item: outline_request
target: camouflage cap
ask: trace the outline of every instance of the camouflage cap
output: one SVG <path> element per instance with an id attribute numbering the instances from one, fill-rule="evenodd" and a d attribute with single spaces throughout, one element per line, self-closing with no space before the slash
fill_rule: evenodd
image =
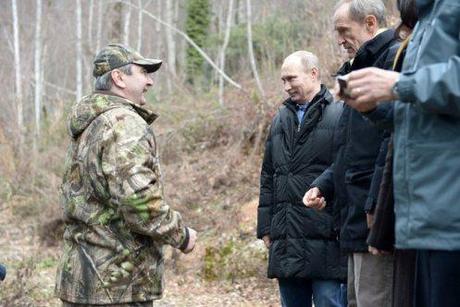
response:
<path id="1" fill-rule="evenodd" d="M 103 48 L 96 56 L 94 62 L 93 76 L 98 77 L 114 69 L 124 66 L 128 64 L 136 64 L 146 68 L 149 73 L 154 72 L 159 69 L 162 63 L 162 60 L 156 59 L 149 59 L 145 58 L 139 53 L 135 51 L 128 47 L 124 46 L 120 44 L 110 44 Z"/>

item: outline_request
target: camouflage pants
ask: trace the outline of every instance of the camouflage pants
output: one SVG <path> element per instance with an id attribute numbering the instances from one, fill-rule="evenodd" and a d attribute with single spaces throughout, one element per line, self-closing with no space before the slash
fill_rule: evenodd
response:
<path id="1" fill-rule="evenodd" d="M 153 307 L 153 301 L 139 302 L 125 303 L 117 304 L 97 305 L 81 304 L 62 301 L 62 307 L 87 307 L 91 306 L 96 307 Z"/>

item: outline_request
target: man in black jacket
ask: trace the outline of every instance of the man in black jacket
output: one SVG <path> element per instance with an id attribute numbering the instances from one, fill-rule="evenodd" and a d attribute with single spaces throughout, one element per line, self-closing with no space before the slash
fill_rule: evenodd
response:
<path id="1" fill-rule="evenodd" d="M 369 254 L 366 240 L 371 222 L 372 211 L 377 197 L 378 185 L 372 186 L 372 182 L 379 182 L 383 168 L 375 168 L 377 157 L 387 133 L 380 130 L 367 120 L 357 111 L 345 106 L 339 125 L 339 137 L 340 147 L 333 165 L 314 181 L 304 198 L 306 206 L 320 209 L 334 197 L 340 229 L 340 246 L 343 252 L 349 252 L 348 271 L 348 306 L 391 306 L 392 298 L 392 289 L 393 257 L 389 255 L 376 257 Z M 389 48 L 397 43 L 393 30 L 386 30 L 381 28 L 385 23 L 385 6 L 380 0 L 342 0 L 336 6 L 334 20 L 338 43 L 345 48 L 350 59 L 339 69 L 339 74 L 346 74 L 354 70 L 370 66 L 391 69 L 396 48 Z"/>
<path id="2" fill-rule="evenodd" d="M 333 141 L 338 121 L 343 108 L 342 104 L 335 103 L 332 96 L 325 86 L 321 84 L 319 64 L 316 56 L 306 51 L 297 51 L 286 58 L 281 69 L 281 76 L 285 91 L 290 95 L 274 118 L 266 144 L 261 176 L 260 199 L 258 210 L 258 219 L 257 236 L 264 241 L 269 251 L 268 278 L 278 278 L 283 306 L 311 306 L 312 296 L 316 307 L 339 306 L 346 306 L 344 281 L 346 277 L 346 257 L 341 257 L 332 212 L 329 208 L 321 212 L 305 207 L 302 203 L 302 197 L 313 180 L 331 164 L 335 155 Z"/>

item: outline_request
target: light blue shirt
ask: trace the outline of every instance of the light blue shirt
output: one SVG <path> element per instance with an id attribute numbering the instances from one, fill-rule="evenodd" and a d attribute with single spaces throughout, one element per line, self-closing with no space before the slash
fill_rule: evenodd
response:
<path id="1" fill-rule="evenodd" d="M 296 112 L 298 119 L 299 123 L 299 127 L 302 123 L 304 115 L 307 110 L 309 106 L 309 103 L 304 103 L 306 104 L 297 104 L 296 107 L 297 111 Z"/>

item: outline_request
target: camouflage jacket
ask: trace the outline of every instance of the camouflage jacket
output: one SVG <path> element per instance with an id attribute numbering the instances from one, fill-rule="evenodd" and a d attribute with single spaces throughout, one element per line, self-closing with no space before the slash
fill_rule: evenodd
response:
<path id="1" fill-rule="evenodd" d="M 180 214 L 169 207 L 164 200 L 160 168 L 154 135 L 150 125 L 156 117 L 154 113 L 125 99 L 116 96 L 95 93 L 85 97 L 73 107 L 69 122 L 69 130 L 72 138 L 67 156 L 61 192 L 65 219 L 64 250 L 57 273 L 56 294 L 63 300 L 83 304 L 104 304 L 147 301 L 160 298 L 163 290 L 163 275 L 164 269 L 163 248 L 165 244 L 184 249 L 188 241 L 188 230 L 183 224 Z"/>

